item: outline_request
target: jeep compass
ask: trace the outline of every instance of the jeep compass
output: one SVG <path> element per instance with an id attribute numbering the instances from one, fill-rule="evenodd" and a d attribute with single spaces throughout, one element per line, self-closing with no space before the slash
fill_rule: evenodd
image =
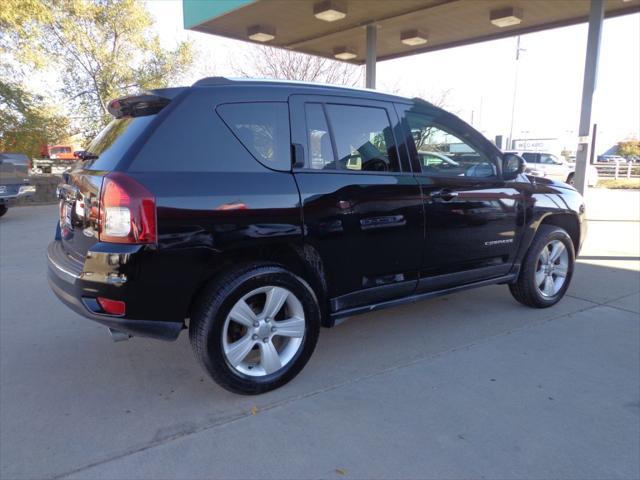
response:
<path id="1" fill-rule="evenodd" d="M 569 286 L 576 256 L 585 235 L 583 198 L 570 185 L 525 175 L 523 158 L 502 152 L 461 119 L 424 101 L 362 90 L 310 84 L 216 78 L 204 78 L 190 87 L 155 90 L 111 101 L 108 108 L 114 119 L 93 141 L 59 187 L 60 207 L 55 238 L 48 247 L 49 285 L 60 300 L 76 312 L 109 328 L 115 337 L 143 336 L 172 341 L 186 328 L 197 359 L 216 382 L 235 393 L 256 394 L 280 387 L 298 374 L 310 358 L 321 330 L 356 314 L 490 284 L 505 284 L 518 302 L 537 309 L 552 306 L 562 298 Z"/>

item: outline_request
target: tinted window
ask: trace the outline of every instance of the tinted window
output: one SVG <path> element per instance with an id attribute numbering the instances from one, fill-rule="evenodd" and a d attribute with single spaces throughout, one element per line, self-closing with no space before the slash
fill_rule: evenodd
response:
<path id="1" fill-rule="evenodd" d="M 307 129 L 308 159 L 308 165 L 313 169 L 323 169 L 329 165 L 335 165 L 335 161 L 333 149 L 328 126 L 323 107 L 321 104 L 306 104 L 305 110 Z"/>
<path id="2" fill-rule="evenodd" d="M 337 154 L 337 160 L 324 165 L 325 169 L 365 171 L 389 171 L 400 172 L 397 153 L 389 119 L 385 109 L 381 108 L 327 104 L 326 109 L 334 136 Z"/>
<path id="3" fill-rule="evenodd" d="M 155 129 L 153 133 L 140 150 L 129 169 L 134 172 L 234 172 L 263 171 L 264 169 L 240 143 L 215 111 L 216 100 L 215 93 L 208 90 L 193 90 L 172 109 Z"/>
<path id="4" fill-rule="evenodd" d="M 220 105 L 217 110 L 223 120 L 252 155 L 265 166 L 280 170 L 289 170 L 291 166 L 291 151 L 289 125 L 288 104 L 279 102 L 272 102 L 268 103 L 241 103 Z"/>
<path id="5" fill-rule="evenodd" d="M 522 156 L 524 160 L 528 163 L 538 163 L 538 158 L 537 160 L 538 155 L 534 153 L 523 153 Z"/>
<path id="6" fill-rule="evenodd" d="M 426 115 L 413 112 L 407 112 L 406 117 L 414 142 L 422 172 L 431 176 L 462 177 L 491 177 L 497 174 L 494 163 L 482 152 L 475 147 L 471 143 L 456 136 L 446 127 L 438 123 Z"/>
<path id="7" fill-rule="evenodd" d="M 107 125 L 89 145 L 86 150 L 90 153 L 98 156 L 97 159 L 87 161 L 84 168 L 95 170 L 112 170 L 122 158 L 132 144 L 146 128 L 156 115 L 151 115 L 142 117 L 114 119 Z"/>

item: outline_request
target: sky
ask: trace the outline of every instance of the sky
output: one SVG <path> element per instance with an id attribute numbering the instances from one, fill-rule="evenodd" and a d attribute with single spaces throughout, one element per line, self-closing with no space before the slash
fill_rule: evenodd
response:
<path id="1" fill-rule="evenodd" d="M 515 57 L 516 37 L 379 62 L 377 68 L 377 88 L 410 97 L 419 96 L 428 99 L 437 99 L 446 93 L 444 107 L 470 123 L 491 139 L 500 134 L 507 136 L 510 128 L 516 64 Z M 513 138 L 560 138 L 562 145 L 574 150 L 577 138 L 587 35 L 587 24 L 522 35 L 520 47 L 524 48 L 519 61 Z M 598 76 L 592 121 L 598 124 L 598 144 L 596 151 L 600 153 L 619 140 L 640 137 L 640 13 L 605 20 L 602 38 Z M 183 29 L 181 0 L 149 0 L 145 3 L 155 20 L 155 26 L 165 46 L 171 47 L 181 40 L 192 40 L 197 50 L 196 66 L 184 81 L 188 84 L 204 76 L 233 76 L 230 58 L 237 60 L 246 49 L 254 48 L 251 44 Z"/>

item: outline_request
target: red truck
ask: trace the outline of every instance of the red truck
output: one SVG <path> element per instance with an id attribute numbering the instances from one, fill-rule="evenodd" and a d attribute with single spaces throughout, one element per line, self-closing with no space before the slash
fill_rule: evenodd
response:
<path id="1" fill-rule="evenodd" d="M 74 155 L 74 147 L 71 145 L 43 145 L 40 151 L 41 157 L 54 160 L 63 160 L 74 161 L 77 159 Z"/>

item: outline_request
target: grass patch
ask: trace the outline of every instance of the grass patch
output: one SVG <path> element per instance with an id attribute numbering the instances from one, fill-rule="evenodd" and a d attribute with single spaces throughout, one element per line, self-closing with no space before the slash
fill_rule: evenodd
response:
<path id="1" fill-rule="evenodd" d="M 601 188 L 618 189 L 640 189 L 640 178 L 621 178 L 617 179 L 599 179 L 597 186 Z"/>

